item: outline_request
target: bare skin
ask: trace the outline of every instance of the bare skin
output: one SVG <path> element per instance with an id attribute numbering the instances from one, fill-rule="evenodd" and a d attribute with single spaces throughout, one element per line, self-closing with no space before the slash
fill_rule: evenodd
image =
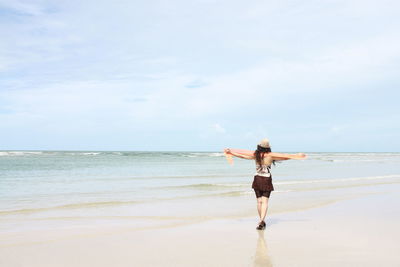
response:
<path id="1" fill-rule="evenodd" d="M 276 153 L 268 152 L 270 153 L 265 153 L 263 159 L 263 164 L 270 166 L 274 160 L 276 161 L 287 160 L 295 158 L 304 158 L 305 154 L 301 153 L 297 154 L 290 154 Z M 257 198 L 257 208 L 260 220 L 259 224 L 261 224 L 265 219 L 267 213 L 268 207 L 268 202 L 269 198 L 267 197 L 264 196 Z M 229 149 L 225 149 L 224 152 L 227 154 L 229 154 L 239 158 L 251 160 L 255 160 L 255 156 L 251 155 L 234 152 Z"/>
<path id="2" fill-rule="evenodd" d="M 260 220 L 259 224 L 260 223 L 262 223 L 265 219 L 267 212 L 268 206 L 268 202 L 269 198 L 268 198 L 264 196 L 257 198 L 257 207 Z"/>

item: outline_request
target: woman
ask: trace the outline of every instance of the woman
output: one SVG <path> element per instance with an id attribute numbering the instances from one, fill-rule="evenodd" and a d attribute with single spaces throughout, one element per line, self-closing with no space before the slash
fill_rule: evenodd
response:
<path id="1" fill-rule="evenodd" d="M 307 156 L 302 153 L 294 154 L 272 153 L 268 139 L 263 139 L 258 145 L 256 151 L 252 151 L 229 149 L 224 150 L 225 154 L 230 155 L 241 158 L 255 160 L 256 166 L 256 173 L 252 184 L 257 200 L 257 207 L 260 221 L 256 229 L 261 230 L 265 229 L 266 224 L 265 219 L 268 207 L 268 201 L 271 193 L 274 189 L 272 182 L 272 176 L 270 171 L 271 167 L 271 163 L 275 165 L 275 161 L 285 160 L 292 159 L 303 159 Z"/>

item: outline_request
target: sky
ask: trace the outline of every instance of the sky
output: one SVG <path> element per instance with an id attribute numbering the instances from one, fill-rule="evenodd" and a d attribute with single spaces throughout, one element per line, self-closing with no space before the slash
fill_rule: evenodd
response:
<path id="1" fill-rule="evenodd" d="M 94 0 L 49 1 L 45 0 L 0 0 L 0 150 L 81 150 L 168 151 L 221 151 L 224 147 L 253 149 L 262 138 L 269 138 L 273 152 L 400 152 L 400 2 L 393 0 L 255 0 L 251 1 L 223 0 L 116 0 L 112 1 Z"/>

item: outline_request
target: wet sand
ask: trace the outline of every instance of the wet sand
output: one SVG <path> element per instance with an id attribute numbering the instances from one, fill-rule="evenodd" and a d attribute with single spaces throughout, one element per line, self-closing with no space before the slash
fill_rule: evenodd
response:
<path id="1" fill-rule="evenodd" d="M 303 210 L 284 212 L 271 212 L 267 220 L 267 229 L 263 231 L 255 230 L 257 216 L 247 217 L 217 218 L 199 217 L 195 220 L 172 222 L 164 226 L 144 225 L 140 227 L 116 225 L 66 228 L 62 230 L 42 229 L 33 230 L 28 229 L 13 233 L 3 233 L 0 239 L 0 266 L 14 267 L 25 266 L 29 267 L 88 266 L 233 266 L 392 266 L 400 266 L 400 259 L 398 255 L 398 240 L 400 240 L 400 197 L 398 184 L 359 188 L 354 194 L 337 202 Z M 271 200 L 271 207 L 275 203 Z"/>

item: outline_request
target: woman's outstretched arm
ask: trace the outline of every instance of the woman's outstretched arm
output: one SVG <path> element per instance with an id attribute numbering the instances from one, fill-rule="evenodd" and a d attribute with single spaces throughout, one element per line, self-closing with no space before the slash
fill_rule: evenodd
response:
<path id="1" fill-rule="evenodd" d="M 289 154 L 279 153 L 272 152 L 268 154 L 272 157 L 273 160 L 281 160 L 298 159 L 304 159 L 306 158 L 306 154 L 302 153 L 293 154 Z"/>
<path id="2" fill-rule="evenodd" d="M 232 150 L 228 148 L 229 149 L 225 149 L 224 152 L 229 155 L 233 155 L 233 156 L 245 159 L 254 159 L 254 155 L 249 155 L 249 153 L 246 153 L 246 154 L 235 151 L 232 151 Z"/>

